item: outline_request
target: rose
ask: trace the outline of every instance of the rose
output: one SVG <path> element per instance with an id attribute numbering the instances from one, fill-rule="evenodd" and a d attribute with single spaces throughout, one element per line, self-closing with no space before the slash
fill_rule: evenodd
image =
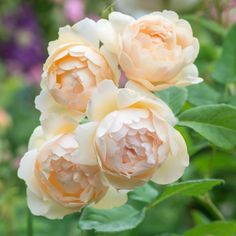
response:
<path id="1" fill-rule="evenodd" d="M 42 100 L 47 100 L 48 104 L 56 103 L 59 110 L 67 111 L 75 113 L 84 113 L 92 90 L 94 89 L 101 80 L 107 79 L 116 80 L 117 75 L 119 77 L 116 70 L 109 65 L 110 61 L 106 58 L 107 54 L 105 56 L 99 49 L 99 41 L 96 32 L 96 23 L 89 19 L 85 19 L 71 27 L 67 26 L 59 29 L 59 37 L 57 40 L 50 43 L 48 48 L 49 56 L 44 66 L 44 70 L 42 84 L 43 89 L 39 99 Z M 52 106 L 55 110 L 55 104 L 53 105 L 46 105 L 48 108 Z M 41 112 L 46 113 L 45 109 L 39 108 Z M 44 99 L 45 96 L 50 99 Z"/>
<path id="2" fill-rule="evenodd" d="M 104 45 L 105 49 L 117 56 L 117 63 L 119 63 L 127 78 L 137 82 L 150 90 L 159 90 L 167 88 L 171 86 L 185 86 L 201 82 L 203 80 L 198 77 L 198 71 L 196 67 L 193 63 L 197 56 L 199 49 L 199 44 L 197 39 L 193 37 L 191 26 L 187 21 L 178 18 L 177 13 L 170 11 L 165 11 L 161 12 L 157 12 L 141 17 L 136 20 L 129 16 L 116 12 L 109 14 L 109 21 L 103 19 L 98 22 L 98 28 L 99 36 Z"/>
<path id="3" fill-rule="evenodd" d="M 159 184 L 167 184 L 175 181 L 183 175 L 184 170 L 189 163 L 189 159 L 185 142 L 183 138 L 179 132 L 172 127 L 176 124 L 176 119 L 171 111 L 166 104 L 149 92 L 132 82 L 128 82 L 125 89 L 119 89 L 110 81 L 102 81 L 94 91 L 88 107 L 87 115 L 90 120 L 97 124 L 94 137 L 95 142 L 98 161 L 104 175 L 111 185 L 118 189 L 130 189 L 143 184 L 148 181 L 152 180 Z"/>
<path id="4" fill-rule="evenodd" d="M 97 203 L 101 207 L 110 207 L 109 198 L 112 201 L 114 193 L 120 197 L 112 202 L 113 206 L 117 206 L 124 203 L 127 199 L 126 194 L 120 193 L 116 191 L 112 188 L 108 188 L 104 181 L 102 180 L 101 173 L 92 149 L 88 146 L 90 134 L 93 130 L 93 123 L 88 123 L 70 133 L 59 134 L 54 137 L 55 133 L 50 133 L 46 131 L 44 126 L 36 128 L 30 139 L 29 146 L 29 150 L 21 160 L 18 172 L 18 176 L 26 182 L 27 186 L 27 199 L 28 205 L 33 214 L 45 216 L 51 219 L 61 218 L 65 215 L 79 210 L 88 204 Z"/>

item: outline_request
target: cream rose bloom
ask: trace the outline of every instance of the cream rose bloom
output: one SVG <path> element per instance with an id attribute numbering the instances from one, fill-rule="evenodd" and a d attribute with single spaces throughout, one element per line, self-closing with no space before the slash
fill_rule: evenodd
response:
<path id="1" fill-rule="evenodd" d="M 193 63 L 197 56 L 199 51 L 199 44 L 197 39 L 193 35 L 191 27 L 187 21 L 180 19 L 176 13 L 172 11 L 164 11 L 162 12 L 155 12 L 141 17 L 136 20 L 130 16 L 117 12 L 112 12 L 109 16 L 109 20 L 102 19 L 98 21 L 98 33 L 105 49 L 116 56 L 117 63 L 125 73 L 127 78 L 138 83 L 152 91 L 162 90 L 171 86 L 185 86 L 198 83 L 203 80 L 199 78 L 197 68 Z"/>
<path id="2" fill-rule="evenodd" d="M 90 138 L 94 129 L 94 123 L 89 123 L 77 128 L 72 132 L 55 135 L 58 131 L 58 129 L 47 130 L 47 126 L 40 126 L 36 128 L 31 137 L 29 144 L 29 150 L 21 160 L 18 172 L 18 176 L 26 182 L 27 186 L 27 200 L 29 208 L 34 215 L 40 215 L 52 219 L 59 219 L 70 213 L 78 211 L 86 205 L 95 203 L 104 205 L 110 207 L 110 201 L 113 201 L 113 206 L 118 206 L 124 203 L 127 199 L 126 194 L 120 194 L 114 189 L 108 186 L 102 177 L 100 169 L 97 163 L 96 157 L 93 149 L 88 146 L 91 142 Z M 112 200 L 115 193 L 120 199 Z"/>
<path id="3" fill-rule="evenodd" d="M 98 123 L 95 133 L 95 142 L 98 161 L 104 175 L 110 184 L 117 189 L 131 189 L 144 183 L 151 180 L 159 184 L 166 184 L 174 182 L 182 176 L 185 169 L 189 163 L 189 159 L 185 142 L 183 138 L 179 132 L 173 128 L 177 121 L 172 112 L 166 104 L 152 94 L 133 82 L 128 82 L 125 89 L 119 89 L 110 81 L 102 81 L 94 92 L 88 107 L 87 115 L 90 120 Z"/>
<path id="4" fill-rule="evenodd" d="M 112 68 L 110 64 L 110 60 L 99 48 L 99 40 L 96 31 L 96 23 L 87 18 L 72 26 L 73 27 L 68 26 L 61 28 L 60 27 L 58 39 L 50 43 L 48 48 L 49 56 L 44 66 L 43 79 L 41 84 L 43 89 L 38 99 L 48 101 L 44 108 L 38 109 L 43 113 L 47 112 L 46 108 L 56 109 L 65 112 L 71 112 L 73 116 L 76 114 L 84 113 L 91 93 L 98 83 L 104 79 L 117 80 L 116 78 L 119 74 L 118 69 Z"/>

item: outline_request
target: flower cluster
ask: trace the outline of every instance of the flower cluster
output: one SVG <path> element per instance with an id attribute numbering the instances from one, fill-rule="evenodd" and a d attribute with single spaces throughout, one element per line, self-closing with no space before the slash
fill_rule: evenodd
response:
<path id="1" fill-rule="evenodd" d="M 87 205 L 99 208 L 110 208 L 119 206 L 127 202 L 127 192 L 151 180 L 159 184 L 166 184 L 174 182 L 182 176 L 185 168 L 189 165 L 189 159 L 185 141 L 179 132 L 174 127 L 178 121 L 168 106 L 151 92 L 161 90 L 173 86 L 186 86 L 203 81 L 198 76 L 198 70 L 193 63 L 198 53 L 199 47 L 198 40 L 194 38 L 189 23 L 179 18 L 176 13 L 169 11 L 151 13 L 138 19 L 116 12 L 111 13 L 108 20 L 102 19 L 96 22 L 86 18 L 71 27 L 67 26 L 60 29 L 58 39 L 50 43 L 48 48 L 49 56 L 44 66 L 41 85 L 42 91 L 35 101 L 36 107 L 41 113 L 40 121 L 41 125 L 35 129 L 30 139 L 27 153 L 22 158 L 18 172 L 19 177 L 26 182 L 28 205 L 34 215 L 42 215 L 52 219 L 61 218 L 67 214 L 78 211 Z M 127 77 L 127 82 L 123 88 L 119 88 L 120 78 Z"/>

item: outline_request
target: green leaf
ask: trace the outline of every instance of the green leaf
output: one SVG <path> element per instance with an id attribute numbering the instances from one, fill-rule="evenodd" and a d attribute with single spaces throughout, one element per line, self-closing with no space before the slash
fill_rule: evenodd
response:
<path id="1" fill-rule="evenodd" d="M 203 136 L 212 143 L 219 147 L 226 149 L 232 149 L 236 144 L 236 108 L 229 105 L 222 104 L 220 105 L 214 105 L 202 106 L 190 109 L 180 114 L 179 119 L 179 125 L 188 127 L 193 129 L 197 132 Z"/>
<path id="2" fill-rule="evenodd" d="M 215 222 L 208 224 L 202 225 L 195 227 L 184 234 L 184 236 L 234 236 L 236 232 L 236 223 L 232 222 L 220 221 L 216 222 Z"/>
<path id="3" fill-rule="evenodd" d="M 133 191 L 129 192 L 129 199 L 142 202 L 149 203 L 155 199 L 158 195 L 158 192 L 156 188 L 151 185 L 151 183 L 146 183 L 146 184 L 140 187 L 135 188 Z"/>
<path id="4" fill-rule="evenodd" d="M 201 83 L 199 84 L 193 85 L 188 87 L 188 101 L 192 104 L 196 106 L 205 105 L 214 104 L 218 103 L 220 98 L 220 94 L 211 87 L 205 83 Z"/>
<path id="5" fill-rule="evenodd" d="M 215 70 L 213 73 L 213 79 L 223 84 L 231 83 L 236 82 L 236 45 L 235 41 L 236 37 L 236 24 L 234 25 L 233 25 L 226 37 L 224 42 L 222 55 L 221 56 L 219 60 L 216 64 Z"/>
<path id="6" fill-rule="evenodd" d="M 187 90 L 184 88 L 176 87 L 172 87 L 165 90 L 160 91 L 155 93 L 155 95 L 162 99 L 163 101 L 167 103 L 174 113 L 175 114 L 177 114 L 180 110 L 184 104 L 187 98 Z"/>
<path id="7" fill-rule="evenodd" d="M 203 179 L 199 180 L 194 180 L 177 183 L 172 184 L 166 187 L 162 193 L 152 205 L 154 205 L 158 204 L 167 199 L 177 195 L 192 196 L 197 196 L 205 193 L 212 189 L 215 186 L 224 183 L 224 181 L 223 180 L 215 179 Z"/>
<path id="8" fill-rule="evenodd" d="M 145 211 L 143 208 L 140 212 L 131 206 L 127 204 L 118 208 L 108 209 L 105 210 L 88 207 L 85 208 L 79 220 L 79 227 L 83 230 L 94 230 L 100 232 L 116 232 L 133 229 L 134 228 L 143 221 L 143 220 L 145 216 Z"/>

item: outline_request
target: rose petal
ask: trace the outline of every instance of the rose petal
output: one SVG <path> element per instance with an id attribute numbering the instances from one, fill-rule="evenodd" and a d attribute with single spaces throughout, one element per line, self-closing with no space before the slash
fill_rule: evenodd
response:
<path id="1" fill-rule="evenodd" d="M 174 132 L 174 137 L 169 136 L 169 139 L 173 139 L 171 141 L 171 145 L 172 151 L 166 159 L 156 171 L 153 177 L 152 178 L 153 181 L 159 184 L 168 184 L 174 182 L 180 178 L 183 174 L 186 167 L 188 166 L 189 162 L 189 158 L 185 141 L 184 140 L 180 133 L 176 130 Z M 176 149 L 176 151 L 173 150 Z"/>
<path id="2" fill-rule="evenodd" d="M 127 197 L 127 191 L 119 191 L 113 188 L 114 187 L 109 187 L 108 191 L 102 199 L 96 203 L 92 205 L 92 207 L 100 209 L 112 209 L 110 208 L 118 207 L 126 203 L 128 198 Z"/>
<path id="3" fill-rule="evenodd" d="M 75 134 L 79 147 L 77 151 L 73 154 L 73 162 L 78 164 L 89 165 L 98 165 L 96 157 L 94 142 L 95 137 L 95 133 L 97 126 L 97 122 L 90 122 L 81 125 L 76 129 Z"/>
<path id="4" fill-rule="evenodd" d="M 75 24 L 72 28 L 74 30 L 82 37 L 86 40 L 90 42 L 94 47 L 99 48 L 99 39 L 97 33 L 97 26 L 96 22 L 88 18 L 85 18 L 85 19 Z"/>
<path id="5" fill-rule="evenodd" d="M 97 121 L 101 120 L 109 113 L 117 108 L 116 99 L 116 98 L 118 91 L 118 89 L 111 80 L 105 80 L 101 82 L 100 82 L 97 88 L 94 90 L 92 95 L 88 106 L 87 113 L 88 118 L 92 121 Z"/>

